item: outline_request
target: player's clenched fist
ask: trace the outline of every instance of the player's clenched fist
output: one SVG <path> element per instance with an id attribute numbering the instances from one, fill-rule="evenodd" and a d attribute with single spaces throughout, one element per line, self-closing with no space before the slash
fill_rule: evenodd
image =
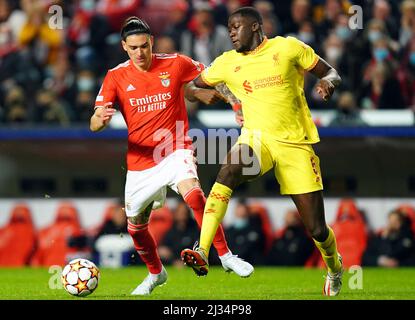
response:
<path id="1" fill-rule="evenodd" d="M 91 118 L 91 130 L 94 131 L 98 131 L 104 128 L 111 121 L 112 117 L 116 112 L 116 109 L 112 108 L 112 103 L 107 103 L 103 106 L 97 107 L 95 110 L 94 117 Z"/>
<path id="2" fill-rule="evenodd" d="M 330 98 L 334 91 L 335 86 L 333 84 L 331 81 L 325 79 L 321 79 L 316 86 L 316 90 L 322 99 L 327 100 Z"/>
<path id="3" fill-rule="evenodd" d="M 207 105 L 213 104 L 218 102 L 221 100 L 227 102 L 226 98 L 225 98 L 217 91 L 213 89 L 207 89 L 199 88 L 194 94 L 197 99 L 203 103 Z"/>
<path id="4" fill-rule="evenodd" d="M 117 109 L 112 108 L 112 103 L 106 103 L 103 107 L 97 108 L 95 112 L 98 117 L 102 118 L 103 121 L 111 120 L 112 116 L 115 114 L 116 110 Z"/>

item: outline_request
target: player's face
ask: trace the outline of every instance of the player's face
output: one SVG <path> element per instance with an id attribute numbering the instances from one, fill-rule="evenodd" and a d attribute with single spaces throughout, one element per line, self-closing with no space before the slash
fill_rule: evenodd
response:
<path id="1" fill-rule="evenodd" d="M 252 50 L 254 30 L 253 29 L 253 21 L 246 17 L 237 14 L 232 16 L 231 16 L 228 22 L 228 30 L 234 49 L 238 52 L 244 52 Z"/>
<path id="2" fill-rule="evenodd" d="M 147 34 L 134 34 L 136 35 L 131 35 L 127 37 L 125 41 L 122 41 L 123 48 L 127 53 L 131 60 L 133 61 L 134 65 L 140 69 L 146 70 L 150 68 L 152 56 L 153 37 Z"/>

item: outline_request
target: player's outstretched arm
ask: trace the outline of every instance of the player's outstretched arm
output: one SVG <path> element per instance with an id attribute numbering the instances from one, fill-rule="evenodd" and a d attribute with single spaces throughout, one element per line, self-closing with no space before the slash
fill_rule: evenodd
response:
<path id="1" fill-rule="evenodd" d="M 189 101 L 194 102 L 199 101 L 203 103 L 208 105 L 216 103 L 221 100 L 227 100 L 217 91 L 211 87 L 202 80 L 199 75 L 196 79 L 186 84 L 185 89 L 185 96 Z"/>
<path id="2" fill-rule="evenodd" d="M 108 103 L 103 106 L 95 107 L 95 111 L 90 120 L 90 130 L 94 132 L 97 132 L 102 130 L 108 125 L 116 111 L 116 109 L 112 108 L 112 103 Z"/>
<path id="3" fill-rule="evenodd" d="M 311 73 L 320 79 L 320 80 L 316 86 L 317 93 L 325 100 L 329 99 L 333 93 L 335 88 L 341 83 L 341 78 L 336 70 L 331 66 L 323 59 L 319 57 L 319 60 L 314 68 L 310 70 Z"/>

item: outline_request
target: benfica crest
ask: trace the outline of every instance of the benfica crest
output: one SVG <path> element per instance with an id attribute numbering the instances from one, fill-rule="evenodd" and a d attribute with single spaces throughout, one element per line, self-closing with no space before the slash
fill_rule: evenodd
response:
<path id="1" fill-rule="evenodd" d="M 167 72 L 161 72 L 159 76 L 159 77 L 161 80 L 161 84 L 165 87 L 169 87 L 170 83 L 170 74 Z"/>

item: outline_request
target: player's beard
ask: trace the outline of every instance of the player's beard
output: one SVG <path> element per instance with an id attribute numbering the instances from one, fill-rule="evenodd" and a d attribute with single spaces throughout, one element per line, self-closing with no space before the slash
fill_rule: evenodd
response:
<path id="1" fill-rule="evenodd" d="M 250 51 L 250 49 L 248 45 L 244 45 L 240 43 L 242 42 L 239 42 L 240 46 L 237 48 L 235 48 L 236 52 L 241 53 L 245 52 Z"/>
<path id="2" fill-rule="evenodd" d="M 234 49 L 239 53 L 248 52 L 252 50 L 251 46 L 252 48 L 253 38 L 253 34 L 247 37 L 249 38 L 245 40 L 247 41 L 243 41 L 239 39 L 238 38 L 239 47 Z M 246 35 L 242 38 L 247 38 Z"/>

